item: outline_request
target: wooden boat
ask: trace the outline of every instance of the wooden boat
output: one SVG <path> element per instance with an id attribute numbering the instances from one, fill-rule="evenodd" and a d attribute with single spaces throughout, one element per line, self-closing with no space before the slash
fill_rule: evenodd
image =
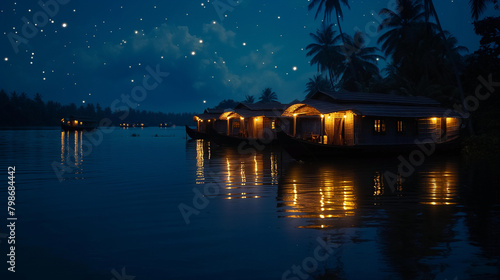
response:
<path id="1" fill-rule="evenodd" d="M 193 129 L 186 125 L 185 126 L 186 132 L 190 138 L 194 139 L 198 139 L 211 140 L 208 138 L 210 138 L 208 134 L 206 133 L 200 132 Z"/>
<path id="2" fill-rule="evenodd" d="M 454 151 L 459 148 L 459 139 L 457 138 L 447 142 L 437 143 L 428 143 L 419 145 L 415 144 L 401 144 L 395 145 L 389 144 L 383 145 L 379 144 L 375 145 L 356 145 L 346 146 L 327 144 L 316 143 L 296 138 L 289 135 L 282 131 L 277 133 L 279 143 L 295 160 L 305 160 L 332 159 L 344 157 L 389 157 L 410 154 L 414 151 L 421 151 L 416 153 L 422 153 L 424 157 L 432 154 L 449 152 Z"/>
<path id="3" fill-rule="evenodd" d="M 98 125 L 98 122 L 92 119 L 76 117 L 71 116 L 71 117 L 61 119 L 61 129 L 67 131 L 89 131 L 97 129 Z"/>
<path id="4" fill-rule="evenodd" d="M 269 146 L 274 145 L 278 143 L 277 139 L 271 139 L 249 138 L 236 136 L 226 135 L 220 133 L 213 129 L 212 128 L 209 132 L 210 139 L 214 141 L 217 144 L 221 146 L 233 146 L 237 147 L 252 146 L 256 147 L 265 146 Z"/>

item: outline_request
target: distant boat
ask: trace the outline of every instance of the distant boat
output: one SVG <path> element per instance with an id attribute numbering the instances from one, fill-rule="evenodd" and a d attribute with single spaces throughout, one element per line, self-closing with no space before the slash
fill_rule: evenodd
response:
<path id="1" fill-rule="evenodd" d="M 186 125 L 185 127 L 186 131 L 186 132 L 190 138 L 195 139 L 202 139 L 209 140 L 209 135 L 206 133 L 197 131 L 193 129 Z"/>
<path id="2" fill-rule="evenodd" d="M 414 144 L 393 144 L 359 145 L 347 146 L 317 143 L 293 137 L 282 131 L 277 133 L 278 140 L 281 147 L 291 155 L 294 159 L 303 161 L 323 159 L 333 159 L 345 157 L 388 157 L 407 154 L 413 151 L 421 151 L 422 146 L 432 151 L 432 154 L 449 152 L 454 151 L 459 148 L 459 139 L 457 138 L 446 142 L 438 143 L 427 143 L 421 146 Z M 435 148 L 430 149 L 431 145 Z"/>
<path id="3" fill-rule="evenodd" d="M 61 119 L 61 129 L 67 131 L 90 131 L 98 128 L 98 122 L 95 120 L 87 118 L 70 116 L 71 117 Z"/>

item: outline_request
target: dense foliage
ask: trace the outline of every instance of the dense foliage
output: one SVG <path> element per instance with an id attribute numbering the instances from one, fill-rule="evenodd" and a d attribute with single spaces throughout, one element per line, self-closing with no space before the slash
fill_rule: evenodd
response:
<path id="1" fill-rule="evenodd" d="M 77 107 L 74 103 L 68 105 L 63 105 L 57 102 L 52 101 L 44 102 L 41 95 L 37 93 L 32 99 L 24 93 L 19 94 L 13 91 L 9 96 L 4 90 L 0 90 L 0 126 L 59 126 L 61 118 L 71 116 L 84 117 L 94 119 L 98 121 L 105 118 L 110 118 L 115 126 L 121 123 L 131 123 L 129 124 L 143 123 L 149 126 L 157 126 L 162 123 L 179 125 L 192 124 L 192 120 L 193 113 L 165 113 L 131 109 L 127 112 L 123 111 L 112 112 L 109 107 L 103 108 L 98 104 L 88 104 Z"/>

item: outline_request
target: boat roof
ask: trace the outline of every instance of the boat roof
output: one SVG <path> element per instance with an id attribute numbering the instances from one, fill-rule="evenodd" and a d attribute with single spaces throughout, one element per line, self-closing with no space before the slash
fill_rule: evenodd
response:
<path id="1" fill-rule="evenodd" d="M 433 106 L 425 106 L 421 105 L 417 106 L 412 105 L 386 104 L 342 103 L 335 103 L 321 100 L 309 99 L 291 105 L 283 112 L 282 116 L 293 116 L 294 113 L 300 111 L 305 115 L 315 115 L 346 111 L 352 111 L 356 114 L 366 116 L 389 117 L 404 117 L 415 118 L 438 117 L 461 117 L 459 113 L 450 109 Z"/>
<path id="2" fill-rule="evenodd" d="M 258 117 L 260 116 L 265 117 L 280 117 L 282 113 L 282 111 L 258 110 L 236 109 L 235 110 L 229 111 L 221 115 L 219 119 L 223 120 L 227 120 L 227 118 L 241 118 L 241 117 L 245 118 Z"/>
<path id="3" fill-rule="evenodd" d="M 247 103 L 241 102 L 234 108 L 237 109 L 245 109 L 253 111 L 281 111 L 281 112 L 285 110 L 287 106 L 287 104 L 283 104 L 279 102 L 265 102 Z"/>
<path id="4" fill-rule="evenodd" d="M 341 91 L 332 92 L 322 91 L 318 91 L 312 95 L 311 95 L 309 99 L 321 100 L 325 101 L 329 101 L 337 103 L 347 103 L 370 104 L 393 104 L 402 105 L 425 106 L 439 106 L 440 103 L 430 98 L 422 96 L 404 96 L 392 94 L 371 93 L 353 92 L 343 90 Z"/>

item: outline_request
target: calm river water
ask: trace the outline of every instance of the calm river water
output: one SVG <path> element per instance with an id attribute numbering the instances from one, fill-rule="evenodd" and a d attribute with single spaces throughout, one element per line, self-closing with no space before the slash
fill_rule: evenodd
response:
<path id="1" fill-rule="evenodd" d="M 202 141 L 187 140 L 183 128 L 116 129 L 109 133 L 66 133 L 54 128 L 31 130 L 0 130 L 0 166 L 2 170 L 4 186 L 0 191 L 0 217 L 4 226 L 0 227 L 0 279 L 133 279 L 138 280 L 161 279 L 468 279 L 497 279 L 500 269 L 500 166 L 498 161 L 468 162 L 456 156 L 426 158 L 423 164 L 404 176 L 385 178 L 383 174 L 398 173 L 398 159 L 334 159 L 330 162 L 308 163 L 296 162 L 276 148 L 253 154 L 242 154 L 233 148 L 221 148 Z M 11 251 L 7 236 L 8 166 L 15 166 L 16 273 L 8 272 L 7 254 Z"/>

